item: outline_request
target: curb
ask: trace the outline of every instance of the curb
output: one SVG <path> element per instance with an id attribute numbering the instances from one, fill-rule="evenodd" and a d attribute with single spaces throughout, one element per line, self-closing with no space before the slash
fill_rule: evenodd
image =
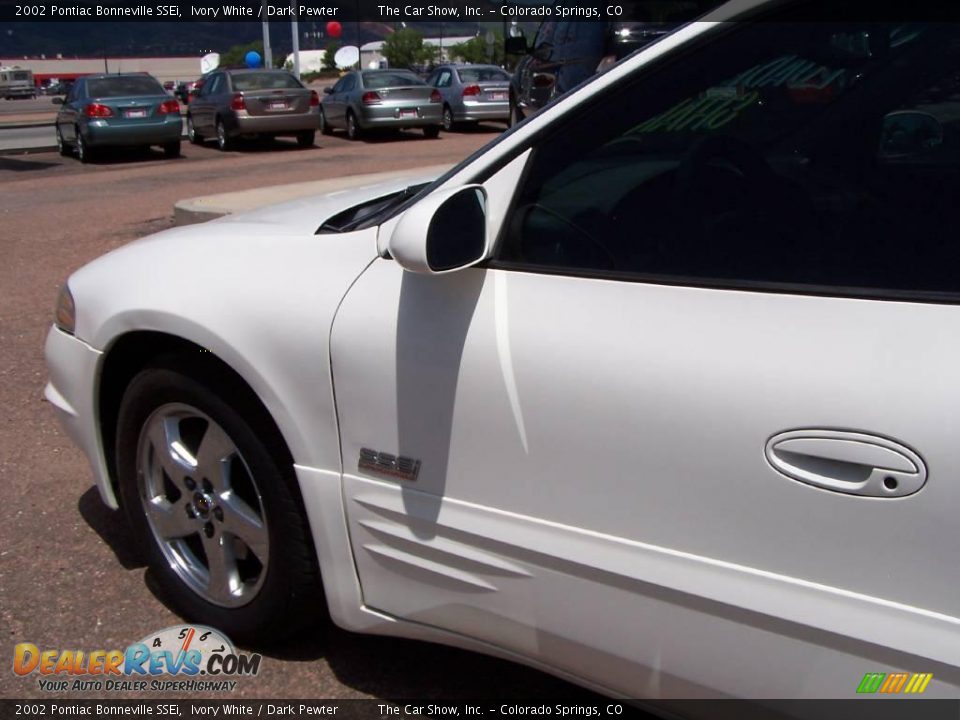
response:
<path id="1" fill-rule="evenodd" d="M 44 152 L 57 151 L 57 145 L 51 145 L 49 146 L 21 147 L 15 148 L 0 149 L 0 156 L 22 155 L 39 153 Z"/>
<path id="2" fill-rule="evenodd" d="M 432 175 L 438 176 L 450 169 L 454 164 L 445 164 L 403 170 L 348 176 L 308 182 L 297 183 L 184 199 L 174 204 L 174 225 L 179 226 L 200 223 L 228 215 L 245 212 L 272 205 L 378 183 L 398 178 Z"/>
<path id="3" fill-rule="evenodd" d="M 26 129 L 38 127 L 53 127 L 55 123 L 54 119 L 49 121 L 39 122 L 7 123 L 0 122 L 0 131 L 10 129 L 10 130 L 21 129 Z"/>

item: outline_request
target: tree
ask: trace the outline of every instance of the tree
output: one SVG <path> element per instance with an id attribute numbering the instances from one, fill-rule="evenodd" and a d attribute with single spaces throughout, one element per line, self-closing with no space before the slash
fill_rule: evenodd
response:
<path id="1" fill-rule="evenodd" d="M 387 37 L 383 45 L 382 54 L 392 68 L 409 68 L 429 63 L 432 57 L 432 49 L 424 46 L 422 34 L 411 28 L 405 28 L 395 32 Z"/>
<path id="2" fill-rule="evenodd" d="M 264 51 L 262 40 L 250 43 L 235 45 L 231 47 L 220 56 L 220 67 L 234 67 L 238 66 L 242 67 L 246 65 L 245 61 L 245 57 L 248 52 L 253 51 L 257 52 L 263 59 Z"/>
<path id="3" fill-rule="evenodd" d="M 341 48 L 341 43 L 337 41 L 332 41 L 326 48 L 322 60 L 322 70 L 336 70 L 337 68 L 335 61 L 335 54 Z"/>
<path id="4" fill-rule="evenodd" d="M 470 63 L 502 65 L 504 61 L 504 42 L 502 33 L 494 32 L 494 40 L 491 53 L 491 47 L 483 36 L 477 36 L 465 42 L 454 45 L 450 51 L 452 57 Z"/>

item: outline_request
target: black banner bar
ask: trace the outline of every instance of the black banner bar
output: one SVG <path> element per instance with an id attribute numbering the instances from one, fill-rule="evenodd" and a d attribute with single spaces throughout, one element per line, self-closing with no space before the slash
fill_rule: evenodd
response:
<path id="1" fill-rule="evenodd" d="M 0 720 L 44 720 L 67 718 L 201 718 L 325 719 L 348 720 L 427 720 L 483 718 L 487 720 L 520 720 L 600 718 L 604 720 L 652 720 L 657 716 L 703 718 L 718 720 L 805 719 L 816 720 L 956 720 L 960 715 L 960 700 L 888 699 L 737 701 L 727 700 L 650 701 L 594 699 L 580 703 L 571 702 L 482 700 L 467 701 L 421 700 L 326 700 L 320 699 L 286 700 L 241 699 L 205 700 L 68 699 L 42 698 L 27 700 L 0 700 Z"/>
<path id="2" fill-rule="evenodd" d="M 249 22 L 271 21 L 367 22 L 399 27 L 403 23 L 466 23 L 472 26 L 484 22 L 563 20 L 585 22 L 685 22 L 698 17 L 720 20 L 736 17 L 762 20 L 782 12 L 783 4 L 757 7 L 744 16 L 740 10 L 724 8 L 721 0 L 674 0 L 675 11 L 669 11 L 671 0 L 268 0 L 84 0 L 0 0 L 0 23 L 17 22 L 112 21 L 145 22 Z M 848 20 L 960 22 L 960 3 L 892 0 L 855 0 L 841 3 L 815 2 L 797 3 L 789 12 L 792 21 L 832 21 L 843 18 Z"/>
<path id="3" fill-rule="evenodd" d="M 373 22 L 391 24 L 418 22 L 441 23 L 472 23 L 515 20 L 540 21 L 547 19 L 588 21 L 641 20 L 650 17 L 642 2 L 605 1 L 597 2 L 543 2 L 539 4 L 502 2 L 486 0 L 294 0 L 287 2 L 280 0 L 110 0 L 26 0 L 15 2 L 4 0 L 0 5 L 0 21 L 42 22 L 73 21 L 202 21 L 232 22 L 289 21 L 294 18 L 301 21 Z"/>

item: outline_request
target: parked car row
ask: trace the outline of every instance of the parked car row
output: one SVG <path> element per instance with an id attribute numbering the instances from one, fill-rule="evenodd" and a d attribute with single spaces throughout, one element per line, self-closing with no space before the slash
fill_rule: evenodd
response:
<path id="1" fill-rule="evenodd" d="M 61 107 L 56 120 L 57 145 L 62 155 L 74 154 L 85 163 L 105 146 L 160 146 L 169 157 L 178 156 L 181 148 L 181 90 L 189 99 L 186 112 L 186 130 L 189 141 L 197 145 L 213 139 L 221 150 L 228 150 L 242 137 L 294 137 L 301 147 L 313 146 L 317 130 L 328 135 L 343 129 L 352 141 L 376 130 L 420 129 L 427 138 L 437 138 L 442 128 L 449 131 L 462 124 L 489 120 L 510 123 L 510 75 L 496 66 L 447 64 L 435 69 L 426 82 L 409 70 L 384 69 L 350 71 L 330 87 L 324 88 L 322 97 L 285 70 L 257 69 L 217 69 L 191 84 L 173 88 L 144 73 L 91 75 L 76 81 L 65 97 L 52 100 Z"/>
<path id="2" fill-rule="evenodd" d="M 159 145 L 170 158 L 180 155 L 183 126 L 180 101 L 153 77 L 145 73 L 91 75 L 80 79 L 70 88 L 65 98 L 54 98 L 53 103 L 61 106 L 56 119 L 57 144 L 61 155 L 75 154 L 81 162 L 88 162 L 104 147 L 139 147 Z M 319 96 L 285 70 L 227 70 L 207 74 L 187 113 L 187 133 L 190 141 L 198 144 L 209 138 L 215 138 L 219 147 L 225 151 L 240 137 L 252 135 L 271 137 L 294 136 L 302 147 L 312 146 L 319 123 Z"/>

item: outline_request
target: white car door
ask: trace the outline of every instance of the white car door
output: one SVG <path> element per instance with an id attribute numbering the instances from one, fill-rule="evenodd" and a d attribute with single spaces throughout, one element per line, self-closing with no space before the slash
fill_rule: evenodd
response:
<path id="1" fill-rule="evenodd" d="M 929 94 L 960 68 L 954 28 L 886 26 L 881 30 L 823 22 L 793 27 L 765 23 L 715 31 L 681 59 L 639 70 L 602 93 L 555 108 L 549 128 L 487 184 L 496 247 L 486 265 L 444 275 L 408 273 L 390 258 L 377 260 L 347 294 L 333 326 L 332 361 L 344 466 L 344 498 L 364 602 L 374 610 L 470 636 L 624 695 L 853 696 L 865 672 L 934 672 L 927 694 L 956 692 L 960 659 L 960 598 L 953 573 L 960 537 L 952 528 L 960 497 L 960 389 L 955 228 L 960 220 L 960 138 L 949 131 L 960 97 L 931 102 Z M 508 211 L 501 208 L 506 185 L 517 187 Z"/>

